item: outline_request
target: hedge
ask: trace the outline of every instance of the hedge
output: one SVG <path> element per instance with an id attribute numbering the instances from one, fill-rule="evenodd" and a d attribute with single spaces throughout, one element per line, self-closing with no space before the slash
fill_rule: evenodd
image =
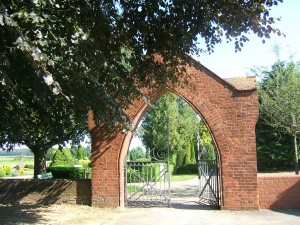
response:
<path id="1" fill-rule="evenodd" d="M 152 182 L 157 181 L 160 177 L 161 176 L 160 171 L 160 166 L 164 164 L 160 163 L 149 163 L 147 164 L 141 164 L 138 166 L 132 166 L 127 169 L 127 183 L 137 183 L 146 181 L 150 181 Z"/>
<path id="2" fill-rule="evenodd" d="M 180 166 L 175 169 L 175 174 L 198 174 L 198 164 L 188 164 Z"/>
<path id="3" fill-rule="evenodd" d="M 84 168 L 68 167 L 48 167 L 46 170 L 46 172 L 51 172 L 53 176 L 54 179 L 80 179 L 84 178 Z"/>

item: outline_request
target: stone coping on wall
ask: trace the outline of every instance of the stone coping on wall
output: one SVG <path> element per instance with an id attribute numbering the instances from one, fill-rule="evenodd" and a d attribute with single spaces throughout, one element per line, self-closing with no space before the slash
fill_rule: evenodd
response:
<path id="1" fill-rule="evenodd" d="M 300 178 L 300 175 L 295 174 L 295 172 L 276 172 L 272 173 L 268 172 L 270 173 L 258 173 L 258 177 L 292 177 L 299 176 Z"/>
<path id="2" fill-rule="evenodd" d="M 250 76 L 252 77 L 243 77 L 225 78 L 224 81 L 225 81 L 231 85 L 236 89 L 241 91 L 252 90 L 256 90 L 257 88 L 256 81 L 256 77 Z"/>

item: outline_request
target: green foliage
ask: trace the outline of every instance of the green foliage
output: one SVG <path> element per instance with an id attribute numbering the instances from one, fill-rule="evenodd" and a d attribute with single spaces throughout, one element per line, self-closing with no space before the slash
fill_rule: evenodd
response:
<path id="1" fill-rule="evenodd" d="M 261 114 L 262 118 L 266 123 L 280 131 L 292 135 L 297 131 L 300 130 L 300 65 L 296 63 L 292 62 L 285 62 L 277 61 L 272 67 L 271 71 L 263 71 L 264 78 L 259 87 L 260 109 Z"/>
<path id="2" fill-rule="evenodd" d="M 190 164 L 191 162 L 191 146 L 190 142 L 187 142 L 185 146 L 185 160 L 186 158 L 185 162 L 186 164 Z"/>
<path id="3" fill-rule="evenodd" d="M 80 144 L 77 149 L 76 156 L 76 157 L 78 160 L 82 160 L 83 158 L 83 148 Z"/>
<path id="4" fill-rule="evenodd" d="M 86 168 L 91 167 L 91 161 L 88 159 L 81 159 L 83 160 L 79 160 L 79 164 L 83 166 L 83 168 Z"/>
<path id="5" fill-rule="evenodd" d="M 289 171 L 293 170 L 294 163 L 293 162 L 293 154 L 291 154 L 293 147 L 293 141 L 288 134 L 278 132 L 275 128 L 267 124 L 260 117 L 256 126 L 256 132 L 257 154 L 257 161 L 258 171 Z"/>
<path id="6" fill-rule="evenodd" d="M 198 174 L 198 164 L 187 164 L 183 165 L 176 167 L 175 171 L 173 172 L 176 174 Z"/>
<path id="7" fill-rule="evenodd" d="M 204 143 L 203 145 L 204 151 L 201 158 L 203 160 L 214 160 L 216 157 L 216 153 L 215 146 L 211 143 Z"/>
<path id="8" fill-rule="evenodd" d="M 169 141 L 170 145 L 171 163 L 180 166 L 186 164 L 191 164 L 196 162 L 197 154 L 197 133 L 199 132 L 202 146 L 207 149 L 203 157 L 206 159 L 214 158 L 214 147 L 212 138 L 204 122 L 198 118 L 197 114 L 185 101 L 173 94 L 169 93 L 160 98 L 157 102 L 146 114 L 142 122 L 139 134 L 143 142 L 147 149 L 152 149 L 152 151 L 162 150 L 166 153 L 167 151 Z M 169 132 L 167 129 L 169 126 Z M 167 138 L 169 133 L 169 139 Z"/>
<path id="9" fill-rule="evenodd" d="M 89 146 L 85 148 L 84 149 L 84 158 L 87 157 L 85 158 L 91 159 L 91 147 Z"/>
<path id="10" fill-rule="evenodd" d="M 182 99 L 171 93 L 167 93 L 159 99 L 156 103 L 146 114 L 142 122 L 140 136 L 146 148 L 151 150 L 151 156 L 157 155 L 157 151 L 163 151 L 167 156 L 168 144 L 169 144 L 172 161 L 176 161 L 183 164 L 183 160 L 188 162 L 195 161 L 195 153 L 190 153 L 196 149 L 194 148 L 197 129 L 199 122 L 196 112 Z"/>
<path id="11" fill-rule="evenodd" d="M 24 175 L 25 171 L 24 168 L 20 168 L 19 173 L 20 175 Z"/>
<path id="12" fill-rule="evenodd" d="M 72 166 L 74 165 L 74 161 L 71 153 L 69 149 L 65 148 L 64 148 L 61 150 L 58 149 L 55 153 L 52 159 L 51 165 L 50 165 L 51 167 L 60 166 Z"/>
<path id="13" fill-rule="evenodd" d="M 25 168 L 31 169 L 34 169 L 34 165 L 32 164 L 27 164 L 26 163 Z"/>
<path id="14" fill-rule="evenodd" d="M 66 167 L 49 167 L 45 170 L 48 172 L 51 172 L 53 176 L 54 179 L 82 179 L 84 176 L 84 168 Z"/>
<path id="15" fill-rule="evenodd" d="M 20 144 L 28 146 L 35 155 L 35 176 L 44 169 L 46 152 L 53 146 L 70 140 L 78 142 L 87 133 L 86 112 L 93 109 L 95 119 L 113 129 L 118 124 L 128 124 L 130 121 L 124 113 L 126 108 L 132 100 L 144 96 L 140 89 L 158 87 L 168 82 L 172 84 L 184 80 L 179 84 L 183 86 L 187 84 L 187 76 L 182 68 L 190 58 L 190 54 L 199 54 L 204 50 L 212 52 L 216 44 L 221 43 L 222 37 L 230 41 L 234 41 L 234 48 L 239 51 L 244 42 L 248 41 L 247 35 L 251 30 L 261 38 L 269 38 L 271 33 L 281 34 L 279 30 L 273 28 L 274 19 L 269 16 L 269 8 L 283 0 L 273 0 L 252 2 L 247 0 L 239 1 L 171 1 L 160 0 L 152 2 L 144 1 L 94 1 L 90 0 L 58 1 L 0 1 L 0 80 L 0 147 L 11 151 L 14 145 Z M 160 55 L 164 59 L 160 62 L 154 54 Z"/>
<path id="16" fill-rule="evenodd" d="M 45 156 L 45 160 L 50 161 L 51 161 L 56 151 L 56 149 L 52 148 L 48 150 Z"/>
<path id="17" fill-rule="evenodd" d="M 151 162 L 151 159 L 149 158 L 139 158 L 135 161 L 140 162 Z"/>
<path id="18" fill-rule="evenodd" d="M 137 160 L 141 158 L 145 158 L 145 153 L 143 149 L 141 149 L 143 148 L 139 146 L 137 147 L 136 147 L 130 150 L 129 157 L 131 161 L 133 161 Z"/>
<path id="19" fill-rule="evenodd" d="M 0 177 L 5 177 L 6 175 L 6 173 L 3 167 L 0 167 Z"/>
<path id="20" fill-rule="evenodd" d="M 8 165 L 7 165 L 3 167 L 4 171 L 5 171 L 6 175 L 10 175 L 12 171 L 10 166 Z"/>
<path id="21" fill-rule="evenodd" d="M 131 168 L 127 170 L 127 183 L 137 183 L 147 181 L 155 182 L 156 181 L 160 178 L 160 168 L 161 164 L 157 163 L 148 163 L 141 166 L 131 167 Z"/>
<path id="22" fill-rule="evenodd" d="M 12 168 L 21 163 L 25 164 L 23 165 L 29 164 L 33 164 L 34 162 L 33 157 L 31 156 L 27 156 L 25 157 L 24 155 L 23 160 L 22 162 L 18 161 L 15 160 L 15 156 L 0 156 L 0 165 L 8 165 L 12 167 Z"/>
<path id="23" fill-rule="evenodd" d="M 185 151 L 182 150 L 177 152 L 176 164 L 177 166 L 181 166 L 185 164 L 186 155 Z"/>
<path id="24" fill-rule="evenodd" d="M 271 71 L 262 71 L 263 79 L 259 86 L 260 117 L 266 125 L 273 128 L 279 133 L 290 136 L 290 138 L 294 140 L 294 161 L 295 173 L 299 174 L 297 136 L 300 129 L 300 68 L 299 63 L 278 61 L 273 64 Z M 275 156 L 278 160 L 279 155 Z"/>

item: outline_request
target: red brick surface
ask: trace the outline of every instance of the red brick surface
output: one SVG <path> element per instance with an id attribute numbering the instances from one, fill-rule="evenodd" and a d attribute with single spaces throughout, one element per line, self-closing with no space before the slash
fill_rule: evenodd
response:
<path id="1" fill-rule="evenodd" d="M 186 87 L 166 85 L 160 89 L 150 90 L 143 90 L 144 94 L 149 98 L 152 104 L 165 93 L 169 91 L 175 93 L 187 101 L 201 116 L 207 125 L 213 137 L 219 153 L 221 165 L 221 207 L 224 209 L 241 209 L 254 210 L 259 208 L 257 173 L 257 165 L 255 135 L 255 126 L 258 115 L 257 89 L 253 87 L 253 78 L 244 78 L 235 86 L 234 82 L 229 83 L 223 80 L 197 62 L 193 67 L 187 66 L 187 70 L 190 76 L 190 86 Z M 123 133 L 108 132 L 106 127 L 97 127 L 93 121 L 92 112 L 89 115 L 89 126 L 92 138 L 92 155 L 93 159 L 92 166 L 92 205 L 102 207 L 116 207 L 124 205 L 124 160 L 127 153 L 132 134 L 131 132 Z M 144 114 L 150 106 L 146 104 L 143 100 L 136 100 L 131 106 L 127 112 L 128 116 L 132 118 L 134 127 L 136 127 Z"/>
<path id="2" fill-rule="evenodd" d="M 267 174 L 269 175 L 264 174 L 258 176 L 259 192 L 259 203 L 261 209 L 288 209 L 295 208 L 300 209 L 300 176 L 294 175 L 283 175 L 281 174 L 277 175 Z"/>
<path id="3" fill-rule="evenodd" d="M 55 179 L 44 180 L 34 179 L 0 179 L 0 204 L 41 204 L 45 205 L 52 204 L 60 204 L 64 203 L 71 204 L 76 204 L 91 205 L 91 180 L 77 180 Z"/>

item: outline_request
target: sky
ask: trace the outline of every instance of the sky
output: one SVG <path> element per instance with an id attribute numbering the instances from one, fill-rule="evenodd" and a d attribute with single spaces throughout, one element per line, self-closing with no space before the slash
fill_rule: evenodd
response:
<path id="1" fill-rule="evenodd" d="M 249 36 L 250 41 L 244 44 L 244 46 L 240 52 L 235 53 L 234 43 L 228 43 L 224 42 L 215 46 L 215 52 L 209 55 L 205 53 L 198 57 L 194 57 L 196 60 L 222 78 L 239 77 L 243 77 L 251 74 L 250 69 L 254 67 L 270 67 L 277 59 L 273 50 L 275 44 L 280 45 L 280 60 L 289 60 L 292 55 L 294 61 L 300 61 L 300 0 L 283 0 L 284 2 L 271 8 L 270 15 L 275 18 L 281 17 L 281 21 L 276 21 L 274 27 L 278 29 L 287 36 L 286 37 L 282 36 L 272 35 L 270 39 L 266 39 L 265 45 L 262 43 L 262 39 L 253 34 Z M 133 138 L 131 142 L 130 149 L 138 146 L 142 146 L 142 142 L 138 138 Z"/>
<path id="2" fill-rule="evenodd" d="M 300 20 L 300 0 L 282 0 L 285 1 L 271 8 L 270 15 L 275 18 L 281 17 L 281 21 L 276 21 L 274 27 L 279 28 L 287 37 L 272 35 L 270 39 L 266 39 L 266 43 L 262 44 L 262 39 L 253 34 L 249 36 L 250 41 L 246 42 L 240 52 L 235 53 L 234 44 L 224 42 L 215 46 L 215 52 L 210 55 L 205 53 L 195 59 L 222 78 L 237 77 L 242 77 L 251 74 L 249 69 L 255 66 L 262 67 L 270 67 L 275 62 L 276 58 L 273 49 L 275 44 L 277 44 L 281 47 L 280 56 L 280 60 L 289 60 L 293 54 L 293 61 L 300 61 L 300 28 L 299 24 Z"/>

